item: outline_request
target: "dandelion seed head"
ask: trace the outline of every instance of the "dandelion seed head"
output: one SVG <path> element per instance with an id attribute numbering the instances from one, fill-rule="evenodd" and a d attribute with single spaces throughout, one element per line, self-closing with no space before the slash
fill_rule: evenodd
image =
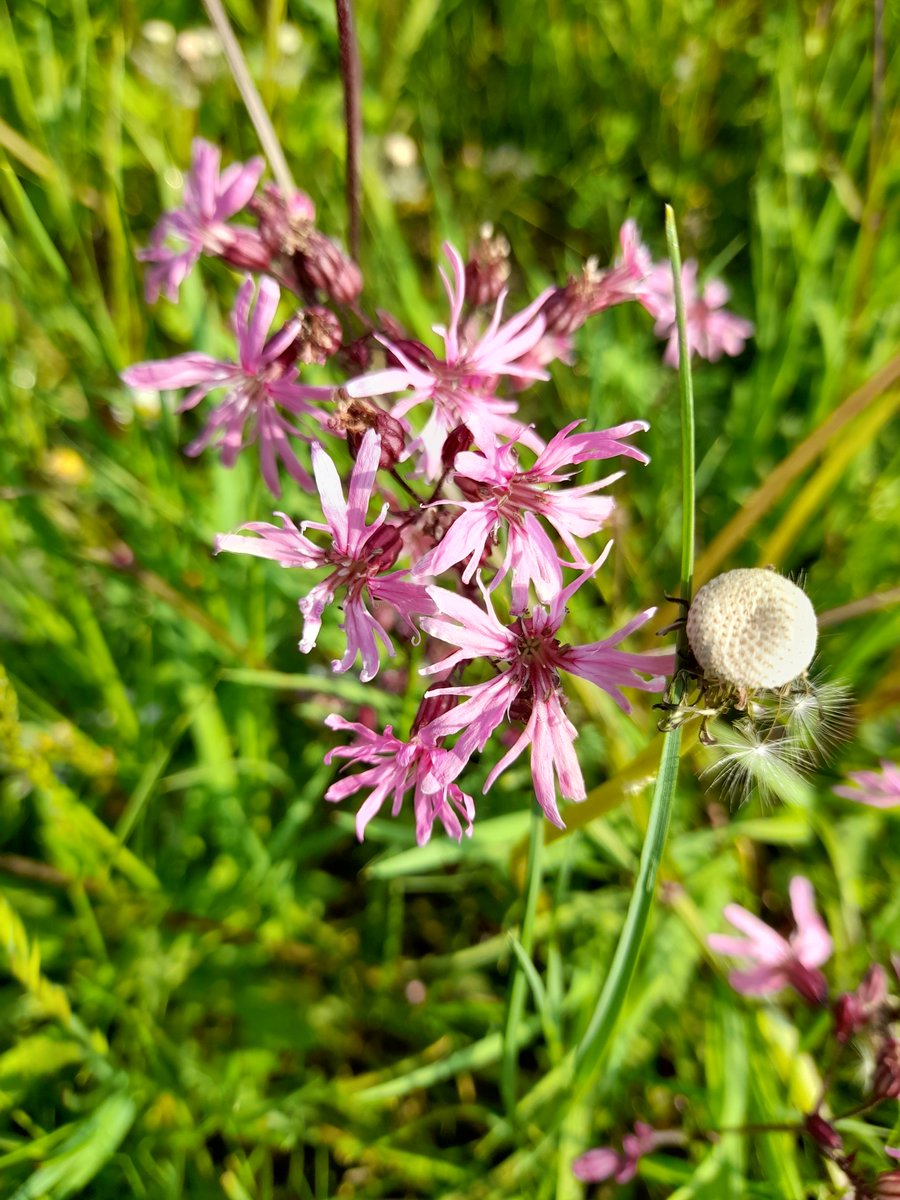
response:
<path id="1" fill-rule="evenodd" d="M 687 620 L 687 636 L 696 659 L 708 676 L 743 690 L 780 688 L 803 675 L 814 657 L 817 635 L 816 617 L 811 602 L 800 587 L 773 571 L 753 568 L 729 571 L 711 580 L 699 590 L 691 605 Z"/>

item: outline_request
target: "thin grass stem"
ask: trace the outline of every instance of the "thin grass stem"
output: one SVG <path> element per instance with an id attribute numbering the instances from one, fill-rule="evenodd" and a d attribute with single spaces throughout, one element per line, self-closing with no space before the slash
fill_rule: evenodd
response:
<path id="1" fill-rule="evenodd" d="M 204 7 L 222 42 L 224 54 L 236 86 L 256 131 L 259 141 L 279 188 L 286 198 L 295 191 L 296 187 L 278 138 L 259 93 L 250 75 L 245 58 L 233 31 L 228 17 L 220 0 L 203 0 Z"/>
<path id="2" fill-rule="evenodd" d="M 346 136 L 346 189 L 348 216 L 348 245 L 352 257 L 358 261 L 360 248 L 361 193 L 360 160 L 362 137 L 361 90 L 361 71 L 354 24 L 352 0 L 336 0 L 336 6 L 344 101 Z"/>
<path id="3" fill-rule="evenodd" d="M 659 772 L 655 786 L 648 825 L 637 876 L 615 953 L 586 1033 L 576 1051 L 574 1068 L 576 1095 L 588 1086 L 608 1044 L 625 1002 L 655 894 L 657 878 L 668 835 L 679 766 L 681 728 L 665 733 Z M 679 346 L 679 377 L 681 404 L 682 453 L 682 506 L 681 595 L 689 601 L 691 594 L 694 562 L 695 500 L 694 472 L 695 462 L 694 403 L 681 276 L 681 258 L 673 210 L 666 206 L 666 233 L 673 273 Z M 685 638 L 683 629 L 679 634 L 679 643 Z"/>
<path id="4" fill-rule="evenodd" d="M 501 1064 L 501 1092 L 507 1113 L 512 1114 L 516 1103 L 519 1049 L 523 1035 L 521 1030 L 527 983 L 525 972 L 513 955 L 510 966 L 510 979 Z M 530 957 L 533 946 L 537 902 L 541 884 L 544 817 L 541 808 L 534 802 L 531 816 L 526 874 L 526 889 L 520 941 L 524 954 Z"/>

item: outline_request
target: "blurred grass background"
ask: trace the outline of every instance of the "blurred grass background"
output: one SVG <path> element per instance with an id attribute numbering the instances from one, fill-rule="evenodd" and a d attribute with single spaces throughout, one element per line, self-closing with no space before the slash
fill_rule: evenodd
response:
<path id="1" fill-rule="evenodd" d="M 706 760 L 689 745 L 665 872 L 667 883 L 616 1038 L 589 1097 L 558 1100 L 549 1124 L 540 1084 L 586 1025 L 629 896 L 659 743 L 647 703 L 629 721 L 587 688 L 572 699 L 590 797 L 548 851 L 535 950 L 543 987 L 532 999 L 516 1119 L 502 1113 L 497 1072 L 510 943 L 521 909 L 530 781 L 522 764 L 481 801 L 474 839 L 415 849 L 409 821 L 375 821 L 362 848 L 353 839 L 353 813 L 324 806 L 323 715 L 367 705 L 404 730 L 420 693 L 395 673 L 390 691 L 329 674 L 329 636 L 309 659 L 296 654 L 298 580 L 259 564 L 211 559 L 212 535 L 269 512 L 252 457 L 230 472 L 180 452 L 196 420 L 125 392 L 116 373 L 131 361 L 192 349 L 222 350 L 235 279 L 205 259 L 174 305 L 145 308 L 134 252 L 178 189 L 196 133 L 241 159 L 258 148 L 197 3 L 0 0 L 0 559 L 0 751 L 4 772 L 0 803 L 0 1192 L 20 1200 L 77 1195 L 108 1198 L 576 1197 L 572 1156 L 640 1119 L 691 1127 L 777 1120 L 815 1101 L 823 1027 L 802 1038 L 792 1020 L 729 993 L 702 942 L 730 898 L 780 911 L 791 873 L 812 877 L 836 941 L 835 984 L 853 986 L 870 955 L 900 944 L 897 818 L 851 807 L 829 793 L 837 774 L 899 752 L 900 608 L 888 606 L 829 626 L 821 638 L 821 671 L 853 688 L 859 713 L 852 740 L 789 808 L 728 813 L 695 777 Z M 511 239 L 520 300 L 594 254 L 609 262 L 621 220 L 633 215 L 661 258 L 663 201 L 676 206 L 684 251 L 730 282 L 735 310 L 757 322 L 757 337 L 742 358 L 697 369 L 700 571 L 762 562 L 801 572 L 820 612 L 896 587 L 900 581 L 900 174 L 896 5 L 885 7 L 879 67 L 870 3 L 539 3 L 388 0 L 358 10 L 364 79 L 366 295 L 424 335 L 445 305 L 434 267 L 444 237 L 463 245 L 490 219 Z M 589 639 L 677 585 L 679 477 L 676 381 L 638 308 L 597 318 L 580 335 L 578 364 L 522 400 L 544 433 L 585 414 L 598 427 L 646 417 L 652 464 L 621 483 L 615 561 L 572 614 L 571 638 Z M 343 233 L 343 134 L 334 11 L 325 0 L 240 1 L 229 9 L 299 184 L 314 196 L 325 232 Z M 648 1160 L 631 1195 L 725 1198 L 817 1196 L 818 1165 L 790 1135 L 768 1134 L 752 1145 L 730 1137 L 694 1158 Z M 293 489 L 284 506 L 304 516 L 307 502 Z"/>

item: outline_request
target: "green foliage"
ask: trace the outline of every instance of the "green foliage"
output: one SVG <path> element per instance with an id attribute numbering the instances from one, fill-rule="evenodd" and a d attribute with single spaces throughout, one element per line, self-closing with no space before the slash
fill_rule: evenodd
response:
<path id="1" fill-rule="evenodd" d="M 853 689 L 860 721 L 799 808 L 726 812 L 698 773 L 709 757 L 686 731 L 659 909 L 652 916 L 620 1018 L 586 1090 L 571 1087 L 571 1052 L 584 1035 L 613 958 L 637 870 L 661 748 L 649 700 L 628 720 L 586 688 L 571 700 L 590 797 L 564 837 L 547 836 L 531 937 L 522 937 L 530 783 L 526 765 L 508 771 L 480 806 L 474 839 L 416 848 L 408 821 L 375 820 L 358 847 L 350 811 L 325 806 L 324 714 L 365 706 L 404 729 L 419 693 L 331 675 L 328 628 L 318 654 L 300 659 L 293 573 L 211 556 L 213 535 L 269 511 L 251 459 L 232 469 L 181 454 L 197 419 L 129 396 L 116 375 L 130 361 L 224 346 L 235 279 L 209 263 L 183 287 L 181 304 L 146 308 L 135 250 L 177 190 L 195 133 L 222 144 L 226 160 L 257 153 L 254 135 L 220 60 L 183 34 L 203 25 L 198 4 L 61 0 L 0 0 L 0 630 L 5 673 L 0 680 L 0 1192 L 9 1197 L 272 1200 L 441 1196 L 481 1200 L 580 1196 L 569 1165 L 585 1147 L 616 1141 L 635 1119 L 692 1130 L 794 1120 L 815 1102 L 828 1038 L 791 1005 L 778 1017 L 728 990 L 704 944 L 729 900 L 776 909 L 797 870 L 813 878 L 835 940 L 834 985 L 853 987 L 870 958 L 899 945 L 897 817 L 841 802 L 829 790 L 840 772 L 899 755 L 900 615 L 890 604 L 826 627 L 820 669 Z M 370 298 L 426 337 L 443 306 L 434 264 L 444 237 L 463 244 L 489 219 L 512 241 L 519 298 L 577 268 L 588 253 L 609 260 L 621 220 L 633 214 L 659 258 L 664 254 L 663 202 L 677 211 L 683 252 L 730 282 L 734 307 L 758 325 L 746 355 L 696 370 L 698 559 L 735 517 L 751 513 L 719 567 L 767 563 L 802 572 L 819 613 L 895 587 L 900 574 L 899 263 L 897 11 L 884 6 L 885 78 L 873 84 L 873 8 L 857 0 L 825 10 L 808 3 L 453 3 L 388 0 L 357 12 L 365 75 L 364 252 Z M 572 634 L 587 639 L 679 586 L 679 390 L 642 311 L 624 307 L 593 321 L 580 333 L 576 365 L 523 397 L 523 412 L 546 433 L 584 414 L 597 426 L 646 417 L 651 465 L 622 481 L 616 563 L 572 601 Z M 323 0 L 228 6 L 298 183 L 312 194 L 326 232 L 343 232 L 343 128 L 334 9 Z M 825 1194 L 819 1161 L 795 1135 L 774 1131 L 647 1157 L 632 1196 L 797 1198 Z M 515 962 L 521 979 L 517 1103 L 510 1114 L 501 1099 L 507 980 Z M 418 154 L 403 168 L 391 157 L 390 135 L 409 135 Z M 801 445 L 810 451 L 778 479 L 772 471 Z M 306 516 L 302 494 L 289 487 L 283 508 Z M 839 429 L 824 424 L 855 393 Z"/>

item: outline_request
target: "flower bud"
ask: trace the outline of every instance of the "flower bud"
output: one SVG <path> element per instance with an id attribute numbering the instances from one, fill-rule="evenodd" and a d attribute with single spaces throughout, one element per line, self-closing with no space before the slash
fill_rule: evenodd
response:
<path id="1" fill-rule="evenodd" d="M 294 263 L 300 283 L 308 289 L 321 291 L 337 304 L 352 304 L 362 291 L 362 276 L 358 266 L 340 250 L 337 244 L 316 229 L 309 229 L 304 246 L 295 251 Z"/>
<path id="2" fill-rule="evenodd" d="M 458 699 L 457 695 L 445 695 L 429 696 L 423 697 L 411 727 L 411 737 L 449 711 L 454 708 Z M 435 686 L 444 686 L 442 683 Z"/>
<path id="3" fill-rule="evenodd" d="M 895 1170 L 888 1172 L 882 1173 L 877 1176 L 872 1187 L 871 1196 L 873 1200 L 900 1200 L 900 1170 Z"/>
<path id="4" fill-rule="evenodd" d="M 873 1091 L 875 1096 L 884 1099 L 893 1099 L 900 1098 L 900 1042 L 895 1038 L 888 1036 L 883 1041 L 876 1054 L 875 1073 Z"/>
<path id="5" fill-rule="evenodd" d="M 361 547 L 359 557 L 364 559 L 375 569 L 382 571 L 390 569 L 395 563 L 403 547 L 401 531 L 398 526 L 383 524 L 371 533 Z"/>
<path id="6" fill-rule="evenodd" d="M 837 1000 L 834 1007 L 835 1033 L 837 1040 L 843 1044 L 847 1042 L 876 1016 L 887 1001 L 887 982 L 886 973 L 879 963 L 870 966 L 856 992 L 843 994 Z"/>
<path id="7" fill-rule="evenodd" d="M 259 234 L 254 229 L 228 226 L 228 238 L 223 237 L 220 253 L 221 258 L 230 265 L 238 270 L 267 272 L 271 270 L 272 260 L 271 252 Z"/>
<path id="8" fill-rule="evenodd" d="M 351 455 L 355 461 L 367 429 L 374 429 L 380 437 L 381 445 L 379 469 L 392 469 L 402 456 L 405 448 L 406 432 L 401 422 L 365 398 L 348 398 L 340 388 L 338 394 L 339 398 L 328 424 L 330 429 L 337 435 L 346 437 Z"/>
<path id="9" fill-rule="evenodd" d="M 581 327 L 594 310 L 596 295 L 603 277 L 595 258 L 589 258 L 585 263 L 580 276 L 572 276 L 564 287 L 556 289 L 541 309 L 541 314 L 545 320 L 545 329 L 547 334 L 568 336 Z"/>
<path id="10" fill-rule="evenodd" d="M 841 1150 L 842 1141 L 840 1136 L 834 1127 L 818 1113 L 811 1113 L 805 1118 L 804 1125 L 806 1131 L 813 1140 L 823 1149 L 829 1151 Z"/>
<path id="11" fill-rule="evenodd" d="M 452 469 L 458 453 L 468 450 L 473 444 L 472 434 L 465 424 L 459 424 L 448 434 L 443 444 L 441 455 L 442 468 L 446 472 Z"/>
<path id="12" fill-rule="evenodd" d="M 799 962 L 791 963 L 787 973 L 790 983 L 802 998 L 809 1004 L 815 1006 L 821 1006 L 826 1004 L 828 999 L 828 987 L 827 982 L 822 972 L 815 968 L 807 967 Z"/>
<path id="13" fill-rule="evenodd" d="M 510 244 L 503 235 L 495 235 L 490 223 L 481 226 L 478 241 L 471 252 L 471 256 L 465 267 L 465 300 L 473 307 L 484 306 L 495 303 L 510 275 Z"/>

